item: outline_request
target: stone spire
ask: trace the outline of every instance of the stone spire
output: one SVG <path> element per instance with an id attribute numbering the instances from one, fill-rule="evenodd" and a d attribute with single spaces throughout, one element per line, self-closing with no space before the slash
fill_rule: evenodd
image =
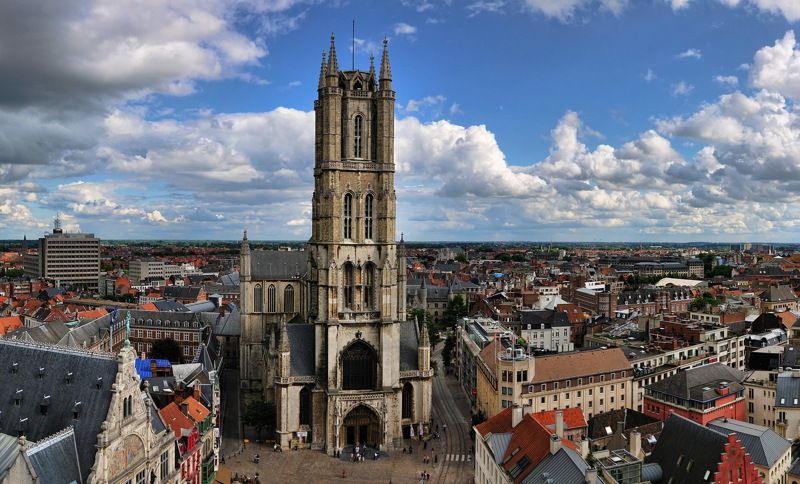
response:
<path id="1" fill-rule="evenodd" d="M 376 82 L 376 75 L 374 61 L 374 55 L 370 53 L 370 63 L 369 74 L 371 87 L 375 87 L 374 86 Z"/>
<path id="2" fill-rule="evenodd" d="M 285 317 L 282 317 L 280 324 L 280 337 L 279 352 L 284 353 L 289 353 L 290 349 L 287 324 Z"/>
<path id="3" fill-rule="evenodd" d="M 331 40 L 329 56 L 328 60 L 327 73 L 328 76 L 334 76 L 338 75 L 338 66 L 336 52 L 334 35 L 335 34 L 331 33 Z"/>
<path id="4" fill-rule="evenodd" d="M 430 341 L 427 323 L 424 318 L 420 327 L 420 347 L 430 347 Z"/>
<path id="5" fill-rule="evenodd" d="M 322 55 L 322 59 L 321 63 L 319 79 L 318 84 L 318 89 L 325 87 L 325 78 L 327 74 L 326 58 L 326 54 L 323 49 Z"/>
<path id="6" fill-rule="evenodd" d="M 381 90 L 391 90 L 391 80 L 392 80 L 388 48 L 388 39 L 384 38 L 383 45 L 383 52 L 381 61 L 380 80 Z"/>
<path id="7" fill-rule="evenodd" d="M 240 276 L 242 281 L 246 282 L 250 280 L 250 250 L 249 241 L 247 235 L 247 230 L 244 230 L 242 242 L 240 252 Z"/>

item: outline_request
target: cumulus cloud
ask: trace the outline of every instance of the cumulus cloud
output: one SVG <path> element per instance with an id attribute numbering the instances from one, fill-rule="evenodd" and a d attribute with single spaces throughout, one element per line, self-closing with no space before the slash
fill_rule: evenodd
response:
<path id="1" fill-rule="evenodd" d="M 761 48 L 755 55 L 750 71 L 750 81 L 753 86 L 776 92 L 796 100 L 800 98 L 800 54 L 793 31 L 787 31 L 783 37 L 775 41 L 774 45 Z"/>
<path id="2" fill-rule="evenodd" d="M 738 83 L 738 77 L 734 76 L 726 76 L 718 75 L 714 77 L 714 81 L 720 84 L 731 86 L 736 86 Z"/>
<path id="3" fill-rule="evenodd" d="M 671 86 L 673 96 L 684 96 L 689 94 L 694 88 L 694 86 L 684 81 L 680 81 Z"/>
<path id="4" fill-rule="evenodd" d="M 676 55 L 676 58 L 681 59 L 685 59 L 689 58 L 698 59 L 702 58 L 702 53 L 699 49 L 695 48 L 690 48 Z"/>
<path id="5" fill-rule="evenodd" d="M 602 9 L 609 11 L 615 15 L 619 15 L 624 10 L 628 3 L 628 0 L 523 0 L 526 7 L 532 11 L 560 21 L 565 22 L 572 20 L 579 11 L 596 6 L 598 6 Z"/>
<path id="6" fill-rule="evenodd" d="M 407 23 L 403 22 L 399 22 L 394 25 L 394 34 L 397 36 L 403 35 L 410 36 L 417 32 L 417 28 Z"/>

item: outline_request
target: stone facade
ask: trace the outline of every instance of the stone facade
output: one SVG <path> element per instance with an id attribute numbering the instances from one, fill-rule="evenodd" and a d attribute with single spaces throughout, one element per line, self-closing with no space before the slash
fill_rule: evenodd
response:
<path id="1" fill-rule="evenodd" d="M 431 408 L 430 346 L 426 326 L 406 321 L 404 247 L 396 244 L 395 220 L 396 198 L 394 183 L 394 104 L 388 46 L 385 41 L 379 77 L 372 61 L 369 71 L 340 71 L 332 37 L 330 51 L 321 65 L 317 99 L 314 104 L 316 119 L 314 190 L 312 201 L 312 233 L 306 253 L 251 253 L 245 237 L 242 248 L 242 320 L 241 371 L 244 387 L 263 391 L 268 400 L 274 399 L 277 415 L 277 440 L 283 445 L 309 446 L 333 454 L 349 445 L 364 444 L 387 448 L 400 446 L 405 431 L 429 424 Z M 293 312 L 286 312 L 283 287 L 295 284 Z M 268 293 L 265 310 L 257 284 L 275 285 L 276 301 Z M 299 254 L 307 260 L 302 271 L 292 261 Z"/>

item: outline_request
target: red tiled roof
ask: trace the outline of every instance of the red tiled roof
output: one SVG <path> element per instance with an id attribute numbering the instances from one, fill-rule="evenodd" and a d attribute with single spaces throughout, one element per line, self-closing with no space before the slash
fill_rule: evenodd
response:
<path id="1" fill-rule="evenodd" d="M 568 430 L 588 427 L 585 417 L 580 407 L 571 407 L 573 408 L 562 409 L 564 424 L 564 428 Z M 536 421 L 548 428 L 555 425 L 555 410 L 543 411 L 531 414 Z"/>
<path id="2" fill-rule="evenodd" d="M 483 423 L 476 425 L 476 429 L 483 437 L 489 433 L 513 433 L 502 460 L 504 469 L 508 472 L 525 456 L 531 461 L 513 481 L 520 484 L 550 451 L 550 441 L 552 434 L 547 428 L 534 418 L 532 414 L 524 415 L 522 420 L 516 427 L 512 427 L 512 408 L 507 408 Z M 561 439 L 562 445 L 580 453 L 580 447 L 574 442 L 567 439 Z"/>
<path id="3" fill-rule="evenodd" d="M 182 429 L 186 429 L 188 430 L 194 428 L 194 425 L 190 419 L 182 413 L 176 404 L 172 402 L 159 411 L 160 414 L 165 423 L 173 432 L 178 439 L 182 436 Z"/>
<path id="4" fill-rule="evenodd" d="M 107 314 L 107 311 L 103 308 L 95 308 L 97 309 L 83 311 L 79 311 L 77 314 L 78 319 L 96 319 L 101 317 Z"/>
<path id="5" fill-rule="evenodd" d="M 5 335 L 8 331 L 12 331 L 22 326 L 22 319 L 18 316 L 9 316 L 7 317 L 0 317 L 0 336 Z"/>
<path id="6" fill-rule="evenodd" d="M 184 400 L 183 400 L 182 404 L 186 404 L 186 410 L 189 417 L 196 422 L 200 422 L 209 416 L 210 412 L 208 409 L 194 398 L 190 396 Z"/>

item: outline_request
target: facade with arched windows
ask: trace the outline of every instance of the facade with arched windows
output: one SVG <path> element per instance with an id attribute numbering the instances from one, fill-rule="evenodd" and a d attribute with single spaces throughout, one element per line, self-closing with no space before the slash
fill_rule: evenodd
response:
<path id="1" fill-rule="evenodd" d="M 406 319 L 405 260 L 402 246 L 397 246 L 395 226 L 396 198 L 394 182 L 394 102 L 388 48 L 385 44 L 379 74 L 372 62 L 369 71 L 340 71 L 332 38 L 330 51 L 321 65 L 317 99 L 314 104 L 316 140 L 311 234 L 306 253 L 251 251 L 243 240 L 241 269 L 243 322 L 242 373 L 250 390 L 263 390 L 268 400 L 274 400 L 277 414 L 277 440 L 283 445 L 305 444 L 331 454 L 349 445 L 364 444 L 398 448 L 410 426 L 428 425 L 431 409 L 430 347 L 425 329 Z M 262 284 L 264 302 L 253 302 L 257 284 Z M 307 260 L 303 270 L 286 270 L 295 266 L 301 255 Z"/>

